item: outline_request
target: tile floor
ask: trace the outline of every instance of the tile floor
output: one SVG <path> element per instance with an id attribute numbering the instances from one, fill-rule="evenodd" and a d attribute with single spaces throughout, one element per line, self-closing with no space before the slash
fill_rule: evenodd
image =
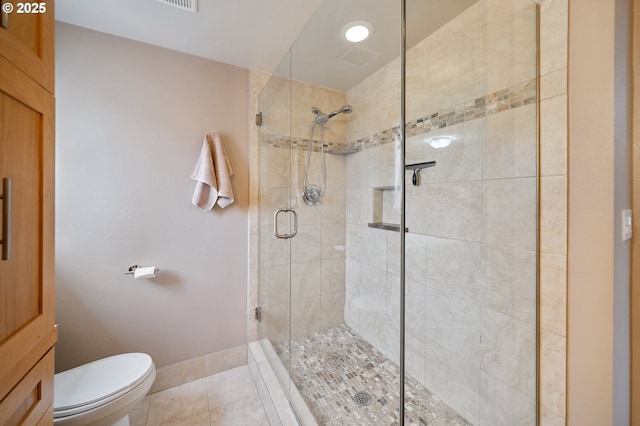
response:
<path id="1" fill-rule="evenodd" d="M 243 426 L 248 425 L 257 426 L 269 424 L 248 367 L 245 365 L 146 396 L 139 406 L 134 409 L 130 416 L 131 426 L 205 426 L 215 425 L 226 426 L 236 425 Z"/>
<path id="2" fill-rule="evenodd" d="M 276 345 L 275 349 L 286 365 L 290 360 L 292 378 L 314 416 L 320 425 L 369 426 L 374 425 L 378 426 L 397 425 L 399 421 L 399 370 L 397 365 L 390 360 L 346 325 L 342 324 L 292 341 L 290 347 L 285 344 Z M 471 426 L 468 422 L 416 380 L 407 375 L 405 382 L 405 424 L 413 426 L 425 425 L 440 426 Z"/>
<path id="3" fill-rule="evenodd" d="M 398 367 L 347 326 L 342 325 L 293 341 L 290 349 L 287 345 L 276 346 L 276 350 L 286 363 L 290 353 L 294 353 L 292 373 L 297 386 L 319 424 L 323 426 L 382 426 L 398 424 Z M 248 367 L 245 365 L 149 395 L 134 410 L 130 416 L 131 426 L 209 426 L 213 425 L 268 426 L 269 423 Z M 406 424 L 413 426 L 469 426 L 468 422 L 416 381 L 407 376 L 405 383 L 405 418 Z M 360 405 L 354 394 L 359 390 L 368 393 L 368 404 Z"/>

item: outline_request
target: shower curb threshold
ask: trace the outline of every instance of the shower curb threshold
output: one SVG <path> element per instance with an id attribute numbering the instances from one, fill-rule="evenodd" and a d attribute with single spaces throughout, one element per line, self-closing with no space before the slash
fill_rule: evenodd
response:
<path id="1" fill-rule="evenodd" d="M 257 389 L 261 401 L 265 409 L 270 425 L 275 426 L 281 425 L 286 426 L 317 426 L 317 423 L 285 368 L 268 339 L 264 339 L 249 343 L 248 358 L 248 366 Z M 290 387 L 290 395 L 291 403 L 287 398 L 286 393 L 278 379 L 279 377 L 288 382 Z"/>

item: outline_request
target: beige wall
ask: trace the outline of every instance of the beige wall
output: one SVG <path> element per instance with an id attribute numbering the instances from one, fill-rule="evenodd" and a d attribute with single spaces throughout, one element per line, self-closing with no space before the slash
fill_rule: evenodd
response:
<path id="1" fill-rule="evenodd" d="M 111 354 L 133 351 L 148 352 L 159 367 L 246 343 L 247 231 L 248 219 L 248 72 L 244 69 L 59 23 L 56 29 L 57 154 L 56 259 L 58 343 L 56 349 L 58 371 Z M 206 213 L 190 205 L 194 184 L 189 177 L 200 150 L 204 133 L 209 131 L 220 132 L 235 173 L 232 179 L 236 201 L 231 206 Z M 161 269 L 156 279 L 134 281 L 131 276 L 123 274 L 131 264 L 156 265 Z"/>
<path id="2" fill-rule="evenodd" d="M 628 27 L 628 2 L 624 0 L 593 0 L 571 2 L 569 21 L 569 150 L 569 225 L 568 372 L 568 424 L 576 425 L 628 424 L 628 395 L 624 381 L 620 381 L 620 373 L 628 375 L 628 354 L 624 354 L 624 333 L 628 328 L 628 318 L 619 318 L 618 314 L 628 309 L 628 297 L 620 297 L 619 290 L 628 291 L 628 244 L 620 241 L 620 210 L 628 207 L 628 176 L 619 176 L 620 170 L 626 170 L 629 159 L 627 152 L 627 89 L 625 85 L 628 55 L 628 31 L 616 35 L 618 28 Z"/>

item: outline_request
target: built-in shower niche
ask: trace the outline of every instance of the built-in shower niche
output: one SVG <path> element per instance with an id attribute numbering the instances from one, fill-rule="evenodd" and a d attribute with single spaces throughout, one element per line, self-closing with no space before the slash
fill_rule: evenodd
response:
<path id="1" fill-rule="evenodd" d="M 373 212 L 372 222 L 368 223 L 369 227 L 399 232 L 400 228 L 401 206 L 401 196 L 399 187 L 391 186 L 383 186 L 379 187 L 374 187 L 372 192 L 373 202 L 372 200 Z M 405 228 L 405 232 L 408 232 L 408 228 Z"/>

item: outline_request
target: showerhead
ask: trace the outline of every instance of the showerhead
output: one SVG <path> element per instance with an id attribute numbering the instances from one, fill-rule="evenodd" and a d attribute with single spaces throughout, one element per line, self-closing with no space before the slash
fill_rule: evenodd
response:
<path id="1" fill-rule="evenodd" d="M 311 110 L 315 117 L 314 120 L 314 124 L 323 125 L 328 121 L 330 117 L 326 114 L 322 113 L 320 109 L 316 107 L 312 107 Z"/>
<path id="2" fill-rule="evenodd" d="M 339 109 L 328 114 L 323 113 L 316 107 L 311 107 L 311 111 L 315 116 L 314 123 L 319 125 L 323 125 L 327 122 L 333 117 L 341 113 L 351 113 L 353 110 L 350 105 L 345 105 Z"/>

